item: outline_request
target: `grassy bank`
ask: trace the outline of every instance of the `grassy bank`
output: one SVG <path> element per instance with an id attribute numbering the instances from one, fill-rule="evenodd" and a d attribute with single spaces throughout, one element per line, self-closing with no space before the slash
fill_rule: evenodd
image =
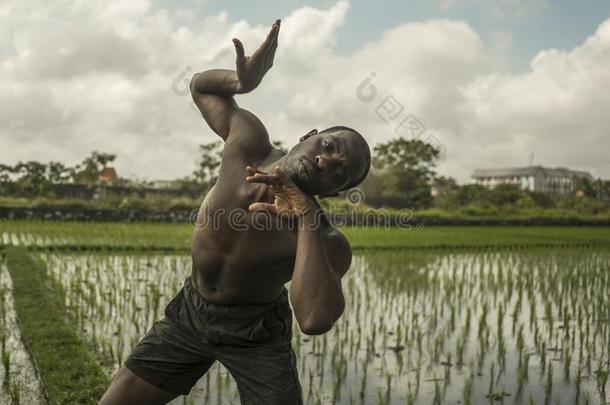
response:
<path id="1" fill-rule="evenodd" d="M 37 261 L 22 247 L 8 247 L 5 251 L 8 268 L 12 278 L 16 311 L 19 319 L 23 337 L 41 370 L 43 381 L 48 391 L 50 402 L 54 404 L 95 404 L 110 383 L 84 343 L 79 338 L 67 316 L 62 299 L 47 277 L 41 262 Z"/>
<path id="2" fill-rule="evenodd" d="M 378 248 L 422 248 L 507 246 L 511 247 L 534 246 L 610 246 L 610 227 L 532 227 L 498 226 L 428 226 L 422 227 L 413 226 L 406 228 L 379 228 L 347 227 L 341 228 L 355 249 Z M 192 228 L 189 224 L 154 223 L 109 223 L 37 221 L 25 220 L 21 221 L 0 221 L 0 243 L 7 245 L 26 245 L 30 247 L 40 247 L 61 246 L 74 249 L 84 248 L 102 250 L 106 249 L 121 250 L 147 249 L 176 250 L 182 252 L 190 251 Z"/>
<path id="3" fill-rule="evenodd" d="M 403 229 L 399 228 L 382 229 L 366 228 L 342 228 L 353 248 L 359 249 L 370 248 L 429 248 L 488 247 L 529 247 L 594 246 L 610 246 L 610 228 L 592 227 L 501 227 L 458 226 L 454 227 L 431 227 Z"/>

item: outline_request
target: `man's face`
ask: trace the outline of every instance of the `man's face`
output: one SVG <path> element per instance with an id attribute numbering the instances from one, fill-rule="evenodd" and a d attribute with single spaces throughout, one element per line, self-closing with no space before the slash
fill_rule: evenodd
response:
<path id="1" fill-rule="evenodd" d="M 332 195 L 356 179 L 361 178 L 366 169 L 367 162 L 364 141 L 356 134 L 351 131 L 339 130 L 340 131 L 318 133 L 314 130 L 308 134 L 296 145 L 289 152 L 285 160 L 284 170 L 300 189 L 311 195 Z"/>

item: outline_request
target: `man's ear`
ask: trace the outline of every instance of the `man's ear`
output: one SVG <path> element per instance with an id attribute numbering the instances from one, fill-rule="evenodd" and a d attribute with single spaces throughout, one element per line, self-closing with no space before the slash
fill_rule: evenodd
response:
<path id="1" fill-rule="evenodd" d="M 303 142 L 304 141 L 313 135 L 317 134 L 318 132 L 318 130 L 317 129 L 313 129 L 306 134 L 307 135 L 302 136 L 299 140 L 299 142 Z"/>

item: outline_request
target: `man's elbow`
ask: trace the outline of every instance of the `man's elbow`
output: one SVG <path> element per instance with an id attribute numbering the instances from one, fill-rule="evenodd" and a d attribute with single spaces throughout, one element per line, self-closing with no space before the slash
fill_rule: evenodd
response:
<path id="1" fill-rule="evenodd" d="M 331 330 L 334 324 L 332 320 L 328 319 L 322 320 L 318 319 L 313 321 L 305 321 L 299 324 L 301 332 L 307 335 L 321 335 L 326 333 Z"/>
<path id="2" fill-rule="evenodd" d="M 189 86 L 191 94 L 192 95 L 196 94 L 197 92 L 196 79 L 199 74 L 200 73 L 195 73 L 192 77 Z"/>
<path id="3" fill-rule="evenodd" d="M 304 334 L 309 335 L 320 335 L 326 333 L 332 329 L 336 320 L 340 317 L 343 312 L 344 307 L 344 303 L 343 301 L 338 309 L 332 313 L 326 313 L 323 315 L 311 315 L 306 319 L 302 321 L 298 321 L 300 329 Z"/>

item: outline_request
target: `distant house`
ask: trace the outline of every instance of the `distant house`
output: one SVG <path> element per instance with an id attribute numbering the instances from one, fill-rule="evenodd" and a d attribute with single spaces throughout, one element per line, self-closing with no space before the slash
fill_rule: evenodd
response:
<path id="1" fill-rule="evenodd" d="M 112 167 L 105 167 L 100 171 L 99 176 L 99 181 L 102 182 L 112 182 L 118 180 L 118 176 L 115 169 Z"/>
<path id="2" fill-rule="evenodd" d="M 566 168 L 547 168 L 540 166 L 527 166 L 529 167 L 517 168 L 476 169 L 471 177 L 473 183 L 482 185 L 488 188 L 493 188 L 500 184 L 510 184 L 519 185 L 522 189 L 559 195 L 573 192 L 577 179 L 584 179 L 593 180 L 593 176 L 587 172 L 571 170 Z"/>

